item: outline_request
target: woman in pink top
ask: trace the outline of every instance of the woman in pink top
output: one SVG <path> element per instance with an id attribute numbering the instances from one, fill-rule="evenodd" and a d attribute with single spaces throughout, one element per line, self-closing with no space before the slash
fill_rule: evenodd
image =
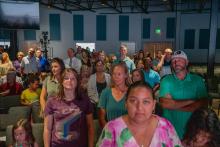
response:
<path id="1" fill-rule="evenodd" d="M 145 83 L 140 81 L 141 82 L 136 82 L 130 86 L 127 93 L 126 102 L 126 106 L 128 114 L 111 121 L 107 123 L 101 135 L 97 144 L 97 147 L 103 147 L 108 146 L 117 147 L 115 146 L 122 147 L 178 147 L 182 146 L 180 141 L 174 128 L 169 121 L 165 119 L 153 114 L 154 108 L 155 108 L 156 100 L 154 99 L 153 92 L 149 85 Z"/>

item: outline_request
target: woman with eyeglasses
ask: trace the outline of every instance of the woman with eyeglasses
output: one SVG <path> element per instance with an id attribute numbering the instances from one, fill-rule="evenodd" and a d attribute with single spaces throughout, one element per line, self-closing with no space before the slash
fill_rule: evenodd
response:
<path id="1" fill-rule="evenodd" d="M 84 95 L 80 92 L 78 84 L 79 84 L 78 77 L 76 70 L 72 69 L 65 69 L 61 77 L 59 91 L 58 95 L 54 97 L 49 98 L 45 108 L 44 132 L 44 147 L 71 147 L 75 146 L 82 147 L 92 147 L 94 144 L 94 131 L 92 111 L 92 106 L 90 102 L 88 97 Z"/>

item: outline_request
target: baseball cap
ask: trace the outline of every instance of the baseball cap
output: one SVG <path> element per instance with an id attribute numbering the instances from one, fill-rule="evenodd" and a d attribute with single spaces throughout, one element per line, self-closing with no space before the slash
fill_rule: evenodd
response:
<path id="1" fill-rule="evenodd" d="M 171 59 L 178 58 L 182 58 L 186 60 L 188 60 L 187 55 L 185 54 L 186 53 L 180 50 L 178 50 L 174 52 L 171 58 Z"/>

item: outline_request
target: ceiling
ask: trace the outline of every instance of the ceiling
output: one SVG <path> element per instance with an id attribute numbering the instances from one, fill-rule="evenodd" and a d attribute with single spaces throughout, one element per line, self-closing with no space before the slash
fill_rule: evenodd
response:
<path id="1" fill-rule="evenodd" d="M 137 13 L 147 13 L 145 14 L 151 13 L 172 12 L 192 13 L 205 13 L 210 11 L 211 5 L 211 0 L 25 0 L 28 1 L 38 1 L 43 5 L 47 6 L 49 8 L 53 8 L 61 10 L 72 13 L 72 12 L 77 11 L 88 11 L 96 13 L 106 14 Z"/>

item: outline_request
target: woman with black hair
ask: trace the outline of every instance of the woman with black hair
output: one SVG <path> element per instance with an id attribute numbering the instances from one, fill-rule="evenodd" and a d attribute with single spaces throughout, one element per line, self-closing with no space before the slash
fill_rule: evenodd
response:
<path id="1" fill-rule="evenodd" d="M 197 110 L 193 112 L 193 113 L 187 124 L 186 128 L 186 132 L 183 139 L 183 143 L 185 147 L 219 147 L 220 145 L 220 123 L 219 119 L 217 115 L 212 109 L 206 108 L 201 108 Z"/>

